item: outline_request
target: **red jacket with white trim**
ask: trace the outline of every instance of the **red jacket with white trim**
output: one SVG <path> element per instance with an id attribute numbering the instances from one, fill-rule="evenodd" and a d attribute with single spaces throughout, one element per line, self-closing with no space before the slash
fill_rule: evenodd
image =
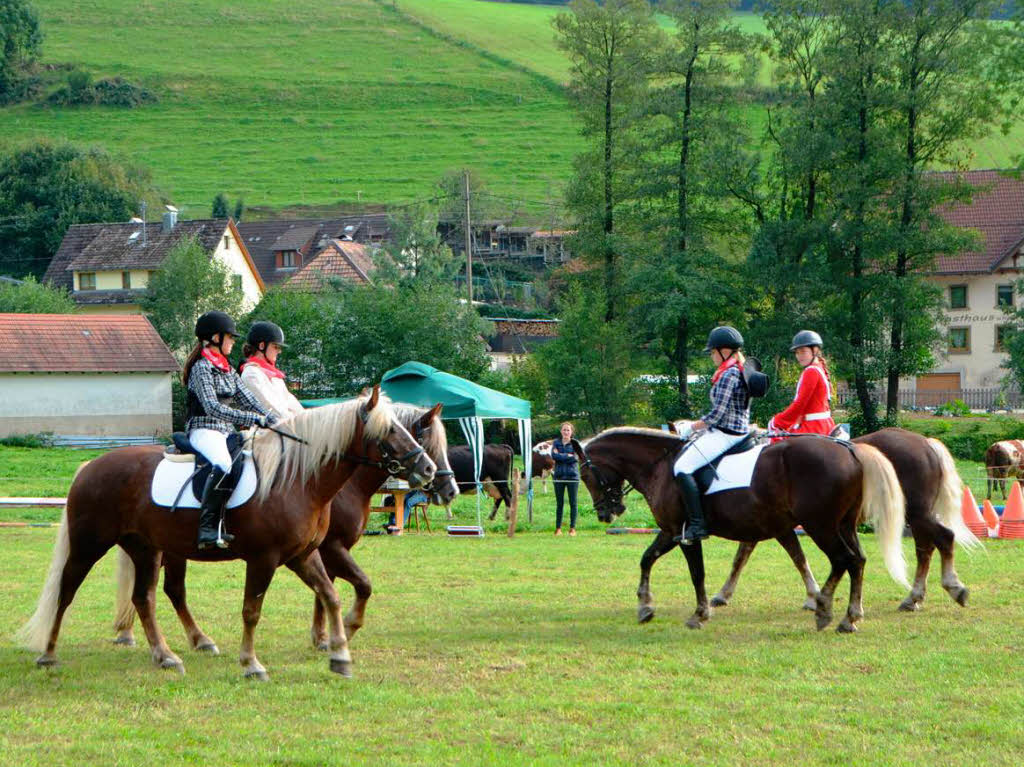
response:
<path id="1" fill-rule="evenodd" d="M 831 415 L 829 402 L 831 394 L 831 389 L 827 375 L 821 365 L 816 362 L 804 368 L 797 385 L 796 396 L 790 406 L 780 413 L 774 416 L 769 423 L 769 428 L 786 431 L 798 431 L 802 433 L 811 433 L 828 434 L 836 427 Z"/>

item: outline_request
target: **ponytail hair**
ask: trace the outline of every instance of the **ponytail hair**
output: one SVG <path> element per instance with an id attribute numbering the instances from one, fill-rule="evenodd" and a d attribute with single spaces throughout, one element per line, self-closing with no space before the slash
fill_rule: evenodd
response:
<path id="1" fill-rule="evenodd" d="M 815 347 L 813 365 L 815 362 L 819 363 L 829 384 L 829 388 L 831 391 L 832 386 L 830 373 L 828 368 L 826 359 L 822 353 L 820 347 Z"/>
<path id="2" fill-rule="evenodd" d="M 188 356 L 183 367 L 182 376 L 182 382 L 184 386 L 188 386 L 189 379 L 192 368 L 201 355 L 204 347 L 204 343 L 199 341 Z"/>
<path id="3" fill-rule="evenodd" d="M 242 356 L 237 367 L 237 372 L 241 373 L 243 367 L 247 360 L 259 351 L 246 341 L 242 348 Z"/>

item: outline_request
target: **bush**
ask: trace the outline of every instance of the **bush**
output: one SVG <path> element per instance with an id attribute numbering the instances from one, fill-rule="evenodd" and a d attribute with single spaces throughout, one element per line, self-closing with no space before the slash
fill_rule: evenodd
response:
<path id="1" fill-rule="evenodd" d="M 942 405 L 935 410 L 934 414 L 937 416 L 956 416 L 960 417 L 969 416 L 971 413 L 970 409 L 962 399 L 956 399 Z"/>
<path id="2" fill-rule="evenodd" d="M 67 83 L 48 96 L 47 101 L 53 105 L 72 106 L 94 104 L 132 108 L 158 102 L 155 94 L 147 89 L 137 86 L 119 77 L 105 78 L 93 83 L 91 73 L 75 69 L 67 75 Z"/>
<path id="3" fill-rule="evenodd" d="M 44 448 L 53 446 L 53 435 L 49 433 L 43 433 L 39 434 L 15 434 L 0 438 L 0 446 L 10 447 L 33 448 Z"/>

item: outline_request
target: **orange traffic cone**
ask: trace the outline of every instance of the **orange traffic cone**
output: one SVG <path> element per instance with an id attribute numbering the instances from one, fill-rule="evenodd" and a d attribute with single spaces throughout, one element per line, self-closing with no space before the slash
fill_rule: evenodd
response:
<path id="1" fill-rule="evenodd" d="M 1020 482 L 1014 481 L 999 527 L 999 534 L 1001 538 L 1014 539 L 1024 539 L 1024 494 L 1021 490 Z"/>
<path id="2" fill-rule="evenodd" d="M 983 538 L 987 536 L 988 527 L 978 511 L 978 506 L 969 487 L 964 483 L 962 501 L 962 517 L 965 524 L 972 533 L 977 537 Z"/>
<path id="3" fill-rule="evenodd" d="M 982 514 L 985 522 L 988 528 L 988 537 L 993 538 L 998 537 L 999 518 L 990 500 L 986 499 L 983 504 Z"/>

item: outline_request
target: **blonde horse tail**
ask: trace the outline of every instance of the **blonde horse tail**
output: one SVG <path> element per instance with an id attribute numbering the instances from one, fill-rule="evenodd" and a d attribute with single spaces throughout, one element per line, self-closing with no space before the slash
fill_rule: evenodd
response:
<path id="1" fill-rule="evenodd" d="M 871 522 L 876 532 L 886 568 L 893 579 L 904 587 L 911 588 L 907 577 L 902 538 L 905 521 L 905 499 L 894 468 L 887 458 L 877 448 L 864 444 L 855 444 L 854 448 L 863 468 L 863 489 L 860 519 Z"/>
<path id="2" fill-rule="evenodd" d="M 59 602 L 63 572 L 70 555 L 70 538 L 66 504 L 63 510 L 48 574 L 34 612 L 30 619 L 16 634 L 16 640 L 28 649 L 39 652 L 44 652 L 48 645 Z M 83 462 L 74 473 L 76 478 L 89 462 Z"/>
<path id="3" fill-rule="evenodd" d="M 123 548 L 118 547 L 117 576 L 117 592 L 116 599 L 114 629 L 119 633 L 130 631 L 133 625 L 135 616 L 135 608 L 132 599 L 135 577 L 135 570 L 133 561 Z"/>
<path id="4" fill-rule="evenodd" d="M 953 531 L 956 542 L 968 549 L 981 547 L 982 543 L 968 528 L 962 519 L 961 506 L 963 487 L 954 460 L 947 447 L 938 439 L 928 438 L 929 445 L 940 461 L 942 472 L 941 484 L 932 511 L 933 518 Z"/>

